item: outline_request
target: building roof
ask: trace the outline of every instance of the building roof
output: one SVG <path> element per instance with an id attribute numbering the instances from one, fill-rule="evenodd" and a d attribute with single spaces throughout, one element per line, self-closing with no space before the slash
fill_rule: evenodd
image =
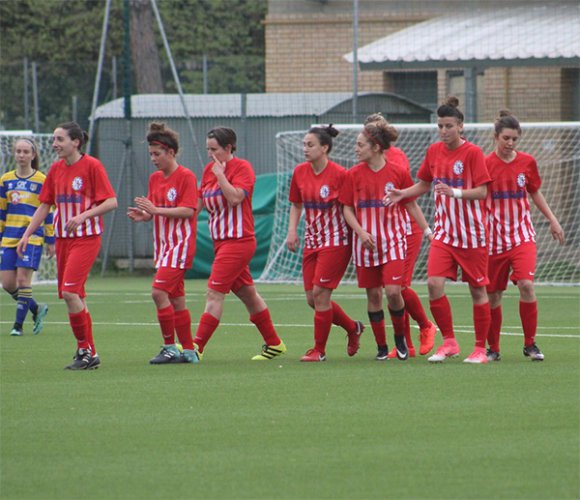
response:
<path id="1" fill-rule="evenodd" d="M 437 17 L 402 30 L 365 46 L 356 51 L 361 69 L 375 70 L 380 69 L 401 69 L 474 66 L 481 67 L 498 66 L 575 65 L 580 64 L 580 5 L 553 5 L 467 11 Z M 353 51 L 343 57 L 353 63 Z"/>
<path id="2" fill-rule="evenodd" d="M 327 93 L 273 93 L 247 94 L 245 117 L 271 117 L 310 116 L 317 117 L 334 110 L 342 104 L 351 100 L 353 96 L 351 92 L 331 92 Z M 242 94 L 185 94 L 184 99 L 190 118 L 238 118 L 242 116 Z M 185 118 L 182 100 L 178 94 L 140 94 L 131 97 L 132 118 L 155 118 L 162 117 Z M 95 111 L 95 118 L 124 118 L 124 98 L 119 98 L 99 106 Z M 425 111 L 425 108 L 407 99 L 393 94 L 364 92 L 358 94 L 359 99 L 376 96 L 390 100 L 396 100 L 400 106 L 413 111 Z"/>

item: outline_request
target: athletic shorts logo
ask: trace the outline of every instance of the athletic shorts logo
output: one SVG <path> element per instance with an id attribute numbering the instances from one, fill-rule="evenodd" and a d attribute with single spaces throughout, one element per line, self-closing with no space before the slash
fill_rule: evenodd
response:
<path id="1" fill-rule="evenodd" d="M 522 188 L 525 187 L 526 183 L 526 177 L 524 173 L 520 173 L 517 177 L 517 185 Z"/>
<path id="2" fill-rule="evenodd" d="M 394 276 L 392 277 L 393 281 L 396 281 L 401 279 L 402 277 L 402 275 L 398 275 L 400 276 Z"/>
<path id="3" fill-rule="evenodd" d="M 220 282 L 219 282 L 212 280 L 211 283 L 213 285 L 221 285 L 224 283 Z"/>
<path id="4" fill-rule="evenodd" d="M 327 198 L 329 196 L 330 192 L 328 185 L 324 184 L 326 185 L 322 185 L 320 189 L 320 197 L 323 199 Z"/>
<path id="5" fill-rule="evenodd" d="M 389 191 L 395 188 L 394 184 L 391 182 L 387 182 L 385 185 L 384 189 L 384 193 L 387 194 L 388 194 Z"/>
<path id="6" fill-rule="evenodd" d="M 320 282 L 323 283 L 327 283 L 331 281 L 331 279 L 324 278 L 320 278 Z"/>
<path id="7" fill-rule="evenodd" d="M 83 180 L 82 178 L 77 176 L 77 177 L 74 178 L 72 182 L 72 186 L 73 190 L 77 191 L 83 188 Z"/>
<path id="8" fill-rule="evenodd" d="M 476 282 L 478 282 L 478 283 L 483 281 L 484 279 L 484 277 L 478 277 L 477 279 L 476 277 Z"/>
<path id="9" fill-rule="evenodd" d="M 64 286 L 68 287 L 70 286 L 74 286 L 77 284 L 74 282 L 66 282 L 65 281 Z"/>
<path id="10" fill-rule="evenodd" d="M 458 175 L 462 174 L 464 170 L 464 166 L 462 161 L 458 160 L 454 163 L 453 168 L 453 172 L 457 175 Z"/>
<path id="11" fill-rule="evenodd" d="M 173 202 L 177 197 L 177 193 L 176 189 L 172 187 L 167 191 L 167 195 L 166 196 L 168 201 Z"/>

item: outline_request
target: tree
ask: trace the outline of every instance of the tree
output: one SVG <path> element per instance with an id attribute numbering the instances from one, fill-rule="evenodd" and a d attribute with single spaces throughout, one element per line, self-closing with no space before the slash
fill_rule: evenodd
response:
<path id="1" fill-rule="evenodd" d="M 130 0 L 131 14 L 130 18 L 131 46 L 131 52 L 133 65 L 135 76 L 135 82 L 137 93 L 163 93 L 163 85 L 161 73 L 161 67 L 158 47 L 156 43 L 153 25 L 153 20 L 152 9 L 150 0 Z"/>

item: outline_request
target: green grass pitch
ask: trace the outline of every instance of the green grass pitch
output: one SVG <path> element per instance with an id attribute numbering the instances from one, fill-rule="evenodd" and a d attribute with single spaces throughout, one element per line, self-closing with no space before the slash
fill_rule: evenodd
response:
<path id="1" fill-rule="evenodd" d="M 423 356 L 403 361 L 374 362 L 376 347 L 369 327 L 364 333 L 358 355 L 348 359 L 343 331 L 334 326 L 329 340 L 326 363 L 303 364 L 297 360 L 312 344 L 312 316 L 300 286 L 257 284 L 268 304 L 278 331 L 288 346 L 288 355 L 270 362 L 253 362 L 249 359 L 260 351 L 261 340 L 240 302 L 228 296 L 224 316 L 199 365 L 150 366 L 147 361 L 159 351 L 161 339 L 150 294 L 150 278 L 125 278 L 90 278 L 87 289 L 102 368 L 87 372 L 64 371 L 75 349 L 63 302 L 57 300 L 54 286 L 36 286 L 35 297 L 51 307 L 43 333 L 33 337 L 30 319 L 21 338 L 9 337 L 16 306 L 5 292 L 0 300 L 1 463 L 0 490 L 1 499 L 39 499 L 334 498 L 579 498 L 580 444 L 580 288 L 571 287 L 538 287 L 540 321 L 537 342 L 547 357 L 543 363 L 529 361 L 521 352 L 523 342 L 517 309 L 517 290 L 512 286 L 505 295 L 501 362 L 476 367 L 461 362 L 473 346 L 471 303 L 465 286 L 447 286 L 462 354 L 458 359 L 431 366 Z M 367 322 L 365 293 L 352 286 L 341 286 L 333 296 L 348 313 Z M 205 281 L 188 281 L 186 285 L 194 330 L 204 305 Z M 415 287 L 427 307 L 425 286 Z"/>

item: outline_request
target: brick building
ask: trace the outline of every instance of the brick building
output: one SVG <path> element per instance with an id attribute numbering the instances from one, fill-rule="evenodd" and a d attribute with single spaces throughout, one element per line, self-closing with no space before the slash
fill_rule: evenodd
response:
<path id="1" fill-rule="evenodd" d="M 537 8 L 539 14 L 532 20 L 533 30 L 541 38 L 542 30 L 562 30 L 557 24 L 547 23 L 545 18 L 559 7 L 568 9 L 568 17 L 561 49 L 537 58 L 528 57 L 526 52 L 534 39 L 513 39 L 494 50 L 505 50 L 505 60 L 492 63 L 485 61 L 471 73 L 449 60 L 448 67 L 441 61 L 406 67 L 404 63 L 383 69 L 366 70 L 361 63 L 357 79 L 359 92 L 393 92 L 433 109 L 449 94 L 456 94 L 464 107 L 473 87 L 469 82 L 474 80 L 477 90 L 472 107 L 477 121 L 492 121 L 500 108 L 509 108 L 523 121 L 555 121 L 580 120 L 580 84 L 578 60 L 580 41 L 580 8 L 577 1 L 513 0 L 509 7 Z M 353 50 L 353 0 L 269 0 L 269 11 L 265 22 L 266 40 L 266 92 L 310 92 L 353 91 L 353 65 L 343 57 Z M 369 44 L 431 20 L 459 12 L 472 19 L 472 27 L 467 34 L 478 28 L 478 14 L 495 11 L 502 35 L 512 32 L 518 17 L 511 20 L 501 19 L 505 2 L 494 0 L 479 1 L 457 0 L 358 0 L 358 54 Z M 462 26 L 457 24 L 457 33 L 433 38 L 433 45 L 456 49 L 460 54 L 465 35 L 460 35 Z M 489 44 L 497 39 L 497 33 L 490 33 Z M 433 35 L 426 27 L 425 36 Z M 510 57 L 520 58 L 511 64 Z M 413 43 L 412 38 L 403 43 Z"/>

